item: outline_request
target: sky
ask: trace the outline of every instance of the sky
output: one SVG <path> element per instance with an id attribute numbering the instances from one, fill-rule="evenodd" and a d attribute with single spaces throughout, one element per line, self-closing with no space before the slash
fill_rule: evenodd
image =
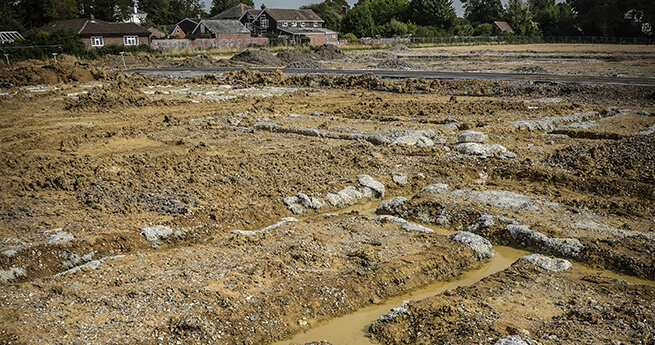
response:
<path id="1" fill-rule="evenodd" d="M 255 8 L 259 9 L 263 2 L 267 7 L 271 8 L 292 9 L 296 9 L 302 6 L 316 3 L 320 3 L 324 0 L 259 0 L 254 2 Z M 463 11 L 461 2 L 457 0 L 453 0 L 453 5 L 455 9 L 458 16 L 463 17 Z M 210 10 L 211 4 L 211 0 L 204 0 L 207 12 Z M 356 0 L 347 0 L 351 7 L 358 1 Z"/>

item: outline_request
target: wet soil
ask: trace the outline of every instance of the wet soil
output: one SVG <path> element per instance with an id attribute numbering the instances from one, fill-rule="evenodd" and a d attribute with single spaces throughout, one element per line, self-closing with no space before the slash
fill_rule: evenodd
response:
<path id="1" fill-rule="evenodd" d="M 449 279 L 484 264 L 471 249 L 440 234 L 408 230 L 418 228 L 374 221 L 327 199 L 332 194 L 353 189 L 363 195 L 352 204 L 406 196 L 407 207 L 394 214 L 410 221 L 475 232 L 496 244 L 505 244 L 651 280 L 655 278 L 652 238 L 655 234 L 655 191 L 652 160 L 655 88 L 643 86 L 512 83 L 480 80 L 384 80 L 367 73 L 360 76 L 295 76 L 246 70 L 192 78 L 129 75 L 105 66 L 78 64 L 63 59 L 62 67 L 50 69 L 33 62 L 0 71 L 0 78 L 17 86 L 0 89 L 0 267 L 1 343 L 270 343 L 334 317 L 437 280 Z M 506 272 L 426 303 L 426 307 L 412 304 L 412 315 L 375 331 L 383 342 L 417 342 L 415 328 L 424 325 L 427 343 L 470 337 L 489 343 L 513 332 L 543 343 L 556 343 L 556 339 L 606 341 L 616 332 L 622 342 L 636 343 L 636 334 L 652 334 L 652 291 L 643 286 L 575 272 L 546 273 L 519 262 Z M 464 153 L 457 137 L 468 129 L 488 135 L 485 145 L 500 145 L 513 155 Z M 507 304 L 488 302 L 495 291 L 516 292 L 502 298 L 517 299 L 517 291 L 537 297 Z M 331 64 L 347 62 L 355 54 L 326 49 L 332 60 L 311 60 Z M 652 66 L 644 52 L 634 52 L 634 58 L 622 60 L 621 69 L 629 70 L 636 61 Z M 136 57 L 132 63 L 176 65 L 182 62 Z M 553 124 L 551 129 L 516 127 L 517 120 Z M 384 185 L 383 194 L 363 185 L 362 174 Z M 531 231 L 513 238 L 506 225 L 528 226 Z M 484 215 L 494 216 L 494 226 L 474 227 Z M 447 194 L 425 191 L 424 187 L 447 184 Z M 599 114 L 568 121 L 561 117 L 588 112 Z M 551 244 L 580 242 L 575 252 Z M 452 315 L 474 320 L 462 329 Z M 444 304 L 452 309 L 447 316 L 431 310 Z M 300 219 L 265 228 L 290 215 Z M 429 326 L 418 319 L 432 312 Z M 203 56 L 197 63 L 217 63 Z M 41 77 L 42 71 L 52 71 L 56 76 Z M 293 195 L 300 203 L 284 203 Z M 498 204 L 496 196 L 512 199 Z M 644 74 L 637 65 L 634 75 Z"/>

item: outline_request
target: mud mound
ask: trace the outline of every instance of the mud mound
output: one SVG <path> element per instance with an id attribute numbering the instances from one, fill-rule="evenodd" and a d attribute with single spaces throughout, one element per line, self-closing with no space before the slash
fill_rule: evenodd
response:
<path id="1" fill-rule="evenodd" d="M 615 177 L 639 181 L 651 184 L 655 182 L 655 150 L 655 134 L 640 135 L 617 141 L 605 143 L 591 147 L 584 147 L 573 145 L 557 151 L 545 158 L 544 163 L 554 167 L 561 168 L 583 175 Z"/>
<path id="2" fill-rule="evenodd" d="M 415 65 L 404 60 L 398 59 L 389 59 L 391 60 L 386 60 L 379 63 L 376 67 L 381 69 L 402 70 L 412 70 L 416 68 L 416 66 Z"/>
<path id="3" fill-rule="evenodd" d="M 121 82 L 100 88 L 95 88 L 91 90 L 86 94 L 80 96 L 78 100 L 69 101 L 65 108 L 68 110 L 109 110 L 122 109 L 130 107 L 139 107 L 148 105 L 150 102 L 146 95 L 128 82 Z"/>
<path id="4" fill-rule="evenodd" d="M 94 69 L 87 66 L 77 66 L 57 63 L 52 65 L 32 66 L 19 67 L 13 70 L 4 70 L 0 71 L 0 81 L 10 83 L 17 86 L 38 85 L 48 85 L 61 83 L 82 82 L 88 82 L 94 80 Z"/>
<path id="5" fill-rule="evenodd" d="M 343 57 L 346 55 L 337 46 L 330 44 L 324 44 L 314 50 L 314 53 L 318 55 L 322 60 L 327 60 L 338 59 Z"/>
<path id="6" fill-rule="evenodd" d="M 126 67 L 130 68 L 137 67 L 154 67 L 160 64 L 159 60 L 155 57 L 151 55 L 137 56 L 130 54 L 125 54 L 124 56 L 116 55 L 107 55 L 102 59 L 95 63 L 95 65 L 100 67 L 115 68 L 122 68 Z"/>
<path id="7" fill-rule="evenodd" d="M 323 68 L 323 65 L 319 62 L 312 60 L 305 60 L 303 61 L 296 61 L 292 62 L 286 66 L 286 68 L 299 69 L 318 69 Z"/>
<path id="8" fill-rule="evenodd" d="M 283 62 L 267 50 L 260 49 L 256 50 L 247 50 L 240 53 L 232 57 L 230 61 L 242 62 L 254 65 L 265 66 L 282 66 L 285 64 Z"/>
<path id="9" fill-rule="evenodd" d="M 288 63 L 311 60 L 316 60 L 320 58 L 313 52 L 311 51 L 282 51 L 276 55 L 278 59 Z"/>
<path id="10" fill-rule="evenodd" d="M 246 69 L 239 71 L 232 71 L 223 74 L 224 80 L 227 84 L 236 85 L 250 85 L 255 84 L 278 85 L 285 85 L 289 78 L 283 73 L 277 69 L 267 73 L 263 73 L 259 71 L 245 70 Z"/>
<path id="11" fill-rule="evenodd" d="M 411 50 L 409 48 L 404 45 L 400 44 L 397 44 L 387 49 L 387 51 L 392 52 L 407 51 Z"/>
<path id="12" fill-rule="evenodd" d="M 227 67 L 231 66 L 228 60 L 220 59 L 222 60 L 217 60 L 209 56 L 205 55 L 201 55 L 199 56 L 185 59 L 180 63 L 175 66 L 178 67 L 218 67 L 216 66 L 223 67 Z"/>
<path id="13" fill-rule="evenodd" d="M 548 73 L 548 71 L 544 68 L 540 66 L 522 66 L 514 69 L 515 72 L 520 73 L 533 74 Z"/>

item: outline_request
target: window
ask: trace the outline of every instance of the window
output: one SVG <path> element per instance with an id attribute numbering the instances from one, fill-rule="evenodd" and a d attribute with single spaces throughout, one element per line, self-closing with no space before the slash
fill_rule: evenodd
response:
<path id="1" fill-rule="evenodd" d="M 288 22 L 282 22 L 282 27 L 288 27 Z"/>
<path id="2" fill-rule="evenodd" d="M 139 40 L 138 36 L 124 36 L 124 39 L 123 44 L 126 46 L 138 45 L 139 44 Z"/>
<path id="3" fill-rule="evenodd" d="M 100 47 L 104 46 L 104 40 L 102 36 L 92 36 L 91 39 L 91 46 L 94 47 Z"/>
<path id="4" fill-rule="evenodd" d="M 297 27 L 298 22 L 297 24 L 297 22 L 293 22 L 292 25 L 292 27 Z"/>
<path id="5" fill-rule="evenodd" d="M 319 28 L 319 23 L 318 22 L 314 22 L 313 25 L 313 27 L 317 28 L 318 26 Z"/>
<path id="6" fill-rule="evenodd" d="M 260 21 L 260 26 L 264 28 L 268 28 L 269 22 L 267 18 L 261 18 Z"/>
<path id="7" fill-rule="evenodd" d="M 301 27 L 305 27 L 306 22 L 305 24 L 305 22 L 301 22 L 300 25 Z"/>

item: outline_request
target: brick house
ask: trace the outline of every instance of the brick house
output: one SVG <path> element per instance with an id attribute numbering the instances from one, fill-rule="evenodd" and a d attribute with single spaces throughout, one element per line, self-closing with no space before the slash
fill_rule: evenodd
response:
<path id="1" fill-rule="evenodd" d="M 176 36 L 179 38 L 186 38 L 187 35 L 191 35 L 198 25 L 201 20 L 200 18 L 186 18 L 175 24 L 171 25 L 167 25 L 166 27 L 171 37 L 172 36 Z"/>
<path id="2" fill-rule="evenodd" d="M 38 30 L 49 32 L 59 29 L 68 29 L 74 31 L 86 45 L 88 49 L 99 48 L 111 44 L 115 44 L 129 46 L 135 46 L 141 44 L 149 44 L 150 31 L 134 23 L 113 23 L 96 20 L 92 17 L 91 19 L 78 19 L 64 20 L 43 26 Z"/>
<path id="3" fill-rule="evenodd" d="M 250 31 L 238 20 L 230 20 L 226 19 L 222 20 L 202 19 L 197 25 L 192 34 L 196 37 L 211 35 L 212 38 L 227 39 L 237 38 L 238 39 L 247 39 L 251 37 Z"/>
<path id="4" fill-rule="evenodd" d="M 262 10 L 250 10 L 243 14 L 240 20 L 251 32 L 253 36 L 264 36 L 271 33 L 276 34 L 281 37 L 286 37 L 294 42 L 300 42 L 304 39 L 308 39 L 310 44 L 317 45 L 328 43 L 338 43 L 338 33 L 323 27 L 324 22 L 313 10 L 307 9 L 270 9 L 262 5 Z"/>

